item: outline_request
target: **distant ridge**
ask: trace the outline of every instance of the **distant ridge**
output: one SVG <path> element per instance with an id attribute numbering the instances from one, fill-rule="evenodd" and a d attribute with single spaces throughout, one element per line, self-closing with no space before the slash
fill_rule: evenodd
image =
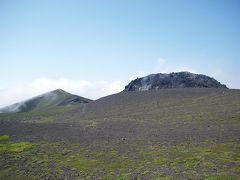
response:
<path id="1" fill-rule="evenodd" d="M 56 89 L 56 90 L 49 92 L 43 94 L 32 98 L 28 100 L 11 105 L 0 109 L 0 113 L 19 112 L 28 112 L 33 111 L 44 110 L 58 106 L 64 106 L 75 105 L 83 103 L 88 103 L 92 100 L 83 97 L 71 94 L 61 89 Z"/>
<path id="2" fill-rule="evenodd" d="M 227 88 L 227 86 L 223 84 L 222 84 L 213 78 L 205 75 L 200 74 L 196 74 L 188 72 L 178 72 L 174 73 L 175 72 L 168 74 L 164 73 L 152 74 L 141 78 L 137 78 L 129 83 L 125 88 L 124 91 L 140 91 L 153 90 L 169 88 Z"/>

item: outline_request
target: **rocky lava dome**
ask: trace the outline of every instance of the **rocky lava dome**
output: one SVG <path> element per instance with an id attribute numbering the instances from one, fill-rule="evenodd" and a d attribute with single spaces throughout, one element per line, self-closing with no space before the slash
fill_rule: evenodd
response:
<path id="1" fill-rule="evenodd" d="M 196 74 L 188 72 L 179 72 L 175 73 L 172 73 L 168 74 L 164 73 L 153 74 L 140 78 L 138 78 L 132 81 L 126 86 L 125 87 L 124 91 L 140 91 L 153 90 L 169 88 L 227 88 L 227 86 L 223 84 L 222 84 L 215 79 L 211 77 L 204 75 L 200 74 Z"/>

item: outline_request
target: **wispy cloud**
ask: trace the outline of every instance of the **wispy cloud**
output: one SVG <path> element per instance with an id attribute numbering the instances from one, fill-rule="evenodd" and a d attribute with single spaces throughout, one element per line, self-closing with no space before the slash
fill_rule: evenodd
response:
<path id="1" fill-rule="evenodd" d="M 127 81 L 124 82 L 128 83 L 133 80 L 137 78 L 145 76 L 149 74 L 149 73 L 143 70 L 139 70 L 137 71 L 132 74 L 131 73 L 130 79 L 129 77 Z M 126 83 L 125 85 L 127 85 Z"/>
<path id="2" fill-rule="evenodd" d="M 94 82 L 83 80 L 77 80 L 62 78 L 58 79 L 54 79 L 42 78 L 43 79 L 38 79 L 28 84 L 12 87 L 0 90 L 0 107 L 1 107 L 25 100 L 27 99 L 43 93 L 57 89 L 62 89 L 74 94 L 75 94 L 92 99 L 96 99 L 101 97 L 115 93 L 117 93 L 123 90 L 125 84 L 120 80 L 114 80 L 110 82 L 108 81 L 98 81 Z"/>
<path id="3" fill-rule="evenodd" d="M 183 64 L 179 64 L 173 63 L 170 61 L 164 58 L 159 58 L 156 63 L 155 67 L 153 69 L 154 72 L 157 73 L 169 73 L 174 72 L 187 71 L 195 73 L 199 73 L 198 72 L 197 70 L 193 68 Z"/>

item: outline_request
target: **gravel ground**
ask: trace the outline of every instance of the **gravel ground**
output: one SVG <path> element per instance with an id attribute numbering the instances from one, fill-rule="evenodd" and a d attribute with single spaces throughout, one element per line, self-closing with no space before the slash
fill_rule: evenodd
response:
<path id="1" fill-rule="evenodd" d="M 184 124 L 169 124 L 161 125 L 152 122 L 146 123 L 147 122 L 125 121 L 107 121 L 97 124 L 94 128 L 75 123 L 51 123 L 45 124 L 41 123 L 24 123 L 12 121 L 0 121 L 0 134 L 7 134 L 13 136 L 17 140 L 37 141 L 40 140 L 63 141 L 78 142 L 84 144 L 92 143 L 101 140 L 113 142 L 122 142 L 126 143 L 129 141 L 146 141 L 165 143 L 179 143 L 191 140 L 195 142 L 201 141 L 212 140 L 220 142 L 240 140 L 240 127 L 233 124 L 217 125 L 200 124 L 202 125 L 192 123 Z"/>

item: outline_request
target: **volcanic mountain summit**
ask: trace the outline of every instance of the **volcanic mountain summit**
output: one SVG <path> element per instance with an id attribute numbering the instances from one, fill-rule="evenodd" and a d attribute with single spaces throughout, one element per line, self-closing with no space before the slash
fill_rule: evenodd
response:
<path id="1" fill-rule="evenodd" d="M 227 88 L 226 85 L 222 84 L 213 78 L 210 77 L 205 75 L 200 74 L 196 74 L 188 72 L 176 72 L 178 73 L 173 73 L 167 74 L 163 73 L 153 74 L 140 78 L 138 78 L 132 81 L 126 86 L 125 87 L 124 91 L 140 91 L 153 90 L 169 88 Z"/>

